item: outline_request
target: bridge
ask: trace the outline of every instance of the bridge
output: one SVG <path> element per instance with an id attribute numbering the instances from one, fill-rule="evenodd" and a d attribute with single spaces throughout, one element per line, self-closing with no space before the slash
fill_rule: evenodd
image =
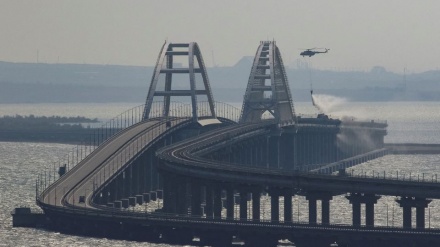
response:
<path id="1" fill-rule="evenodd" d="M 145 105 L 132 109 L 111 120 L 51 170 L 39 175 L 36 184 L 36 200 L 49 220 L 48 227 L 61 232 L 144 241 L 215 246 L 229 246 L 239 238 L 247 246 L 276 246 L 280 240 L 287 239 L 299 246 L 327 246 L 336 241 L 341 246 L 432 246 L 440 244 L 440 229 L 426 229 L 425 212 L 430 201 L 440 198 L 440 184 L 435 176 L 412 179 L 379 175 L 370 177 L 353 175 L 345 172 L 347 168 L 387 154 L 390 150 L 384 145 L 387 123 L 378 121 L 343 121 L 322 116 L 318 118 L 307 118 L 295 113 L 292 99 L 280 52 L 275 42 L 265 41 L 260 43 L 255 56 L 241 110 L 213 100 L 207 72 L 197 43 L 165 43 L 158 57 Z M 403 227 L 389 227 L 375 226 L 374 206 L 383 195 L 397 196 L 403 215 Z M 332 224 L 330 214 L 331 199 L 337 195 L 344 195 L 352 206 L 352 225 Z M 304 196 L 308 202 L 308 222 L 294 222 L 292 199 L 294 195 Z M 262 197 L 270 198 L 270 206 L 261 205 Z M 412 221 L 412 208 L 416 209 L 415 228 Z M 321 204 L 319 213 L 317 205 L 318 200 Z M 185 103 L 175 103 L 175 98 Z M 262 216 L 267 211 L 271 217 Z M 366 212 L 361 214 L 362 204 Z M 183 60 L 182 66 L 175 65 Z"/>

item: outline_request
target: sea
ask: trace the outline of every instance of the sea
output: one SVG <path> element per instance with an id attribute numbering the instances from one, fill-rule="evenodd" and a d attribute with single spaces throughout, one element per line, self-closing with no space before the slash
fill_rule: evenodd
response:
<path id="1" fill-rule="evenodd" d="M 11 212 L 15 207 L 28 206 L 37 212 L 38 208 L 35 204 L 35 188 L 36 174 L 45 169 L 74 149 L 76 145 L 52 143 L 0 142 L 0 246 L 125 246 L 170 247 L 174 245 L 146 243 L 69 235 L 37 228 L 13 228 Z M 294 103 L 296 115 L 313 116 L 323 111 L 333 118 L 344 118 L 348 117 L 360 120 L 386 121 L 388 125 L 388 133 L 385 139 L 386 143 L 431 143 L 440 144 L 440 102 L 352 102 L 338 98 L 328 99 L 321 98 L 314 103 L 319 105 L 320 111 L 310 102 L 302 102 Z M 98 119 L 104 122 L 125 111 L 141 104 L 131 103 L 55 103 L 53 104 L 0 104 L 0 116 L 28 115 L 43 116 L 81 116 Z M 434 179 L 436 173 L 440 174 L 440 155 L 388 155 L 357 166 L 347 172 L 366 175 L 381 174 L 388 176 L 403 176 L 415 178 Z M 382 196 L 375 207 L 375 224 L 382 226 L 402 226 L 402 210 L 395 201 L 396 197 Z M 343 195 L 333 197 L 331 204 L 331 224 L 351 224 L 351 206 Z M 440 201 L 435 200 L 430 203 L 425 215 L 427 228 L 440 228 Z M 307 202 L 302 196 L 294 196 L 293 201 L 293 221 L 306 222 L 308 218 Z M 270 218 L 270 199 L 263 196 L 262 201 L 263 212 L 262 217 Z M 238 107 L 242 107 L 240 103 L 230 103 Z"/>

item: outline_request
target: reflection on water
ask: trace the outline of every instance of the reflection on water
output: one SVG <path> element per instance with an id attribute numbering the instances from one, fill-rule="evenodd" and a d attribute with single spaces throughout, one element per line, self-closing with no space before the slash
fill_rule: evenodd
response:
<path id="1" fill-rule="evenodd" d="M 34 209 L 39 209 L 35 204 L 35 182 L 36 176 L 40 171 L 50 167 L 57 159 L 73 149 L 74 145 L 38 143 L 20 143 L 0 142 L 0 155 L 1 153 L 0 165 L 0 246 L 111 246 L 169 246 L 171 245 L 141 243 L 74 236 L 66 235 L 39 229 L 25 228 L 12 228 L 12 218 L 10 214 L 15 207 L 22 206 L 30 206 Z"/>

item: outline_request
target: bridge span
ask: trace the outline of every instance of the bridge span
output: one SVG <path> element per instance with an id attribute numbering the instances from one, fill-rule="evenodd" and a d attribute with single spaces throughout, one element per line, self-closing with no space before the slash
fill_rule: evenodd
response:
<path id="1" fill-rule="evenodd" d="M 197 44 L 165 43 L 159 56 L 145 106 L 141 111 L 134 111 L 105 125 L 89 143 L 98 144 L 86 155 L 70 159 L 59 167 L 59 178 L 52 183 L 47 183 L 48 174 L 39 176 L 36 186 L 36 200 L 50 222 L 49 226 L 56 230 L 89 235 L 168 243 L 219 246 L 230 246 L 234 237 L 243 240 L 247 246 L 276 246 L 280 239 L 289 239 L 298 247 L 326 246 L 336 241 L 342 246 L 434 246 L 440 244 L 440 229 L 426 229 L 425 211 L 431 200 L 440 198 L 440 184 L 434 176 L 417 181 L 380 175 L 372 177 L 356 176 L 345 172 L 345 168 L 386 154 L 388 150 L 383 143 L 387 122 L 367 121 L 343 121 L 326 117 L 306 118 L 295 113 L 280 53 L 274 42 L 260 42 L 251 72 L 241 113 L 213 101 L 205 67 Z M 374 206 L 385 195 L 397 196 L 403 215 L 403 228 L 375 226 Z M 352 225 L 333 225 L 330 215 L 331 199 L 343 194 L 352 206 Z M 292 200 L 293 195 L 304 196 L 308 202 L 307 222 L 294 222 Z M 172 86 L 174 74 L 187 74 L 189 78 L 189 89 L 177 90 Z M 189 56 L 187 68 L 174 68 L 174 56 Z M 191 103 L 173 105 L 171 97 L 189 97 Z M 153 203 L 158 205 L 154 210 L 134 210 L 138 204 L 148 207 Z M 261 205 L 263 195 L 270 198 L 270 206 Z M 412 221 L 412 208 L 416 208 L 415 227 Z M 270 211 L 270 219 L 264 218 L 260 213 Z M 199 97 L 206 98 L 206 102 L 199 101 Z M 318 213 L 318 200 L 322 205 Z M 69 162 L 77 165 L 69 168 Z M 366 213 L 360 213 L 363 206 Z M 154 101 L 158 97 L 164 101 Z"/>
<path id="2" fill-rule="evenodd" d="M 232 142 L 261 135 L 267 135 L 276 124 L 270 120 L 266 122 L 231 125 L 209 131 L 204 134 L 159 149 L 156 154 L 163 162 L 157 163 L 163 179 L 163 209 L 155 213 L 134 212 L 118 209 L 115 205 L 122 205 L 123 196 L 110 195 L 103 202 L 102 193 L 119 175 L 133 159 L 129 158 L 122 163 L 118 163 L 122 153 L 131 157 L 138 157 L 152 146 L 152 141 L 166 132 L 178 131 L 191 123 L 188 119 L 181 118 L 169 119 L 164 118 L 145 121 L 128 128 L 105 142 L 83 161 L 44 191 L 38 201 L 58 229 L 71 230 L 77 228 L 83 228 L 106 236 L 120 230 L 135 239 L 153 241 L 173 240 L 180 243 L 191 243 L 192 237 L 200 237 L 205 244 L 224 246 L 232 241 L 232 236 L 237 235 L 246 240 L 249 245 L 254 246 L 255 233 L 264 233 L 265 239 L 263 246 L 273 245 L 280 239 L 290 239 L 298 244 L 304 241 L 303 246 L 313 246 L 309 236 L 319 235 L 322 243 L 331 241 L 352 242 L 356 239 L 370 238 L 379 239 L 388 246 L 391 238 L 396 243 L 403 241 L 423 241 L 434 244 L 440 233 L 436 230 L 426 229 L 417 223 L 417 229 L 375 227 L 373 217 L 373 225 L 360 226 L 360 213 L 356 216 L 356 202 L 368 204 L 372 201 L 377 201 L 379 195 L 394 195 L 401 196 L 402 200 L 413 200 L 413 198 L 439 198 L 440 184 L 435 181 L 426 182 L 392 180 L 381 177 L 371 178 L 301 172 L 300 171 L 247 166 L 207 159 L 205 155 L 222 146 L 230 146 Z M 339 194 L 347 194 L 353 205 L 353 226 L 331 224 L 328 208 L 322 207 L 322 222 L 317 223 L 316 200 L 321 200 L 324 205 L 328 205 L 332 197 Z M 308 223 L 297 223 L 292 221 L 292 207 L 287 199 L 296 193 L 306 196 L 310 203 Z M 271 221 L 260 219 L 260 196 L 267 192 L 271 198 Z M 284 197 L 284 218 L 279 218 L 279 198 Z M 236 195 L 238 195 L 239 214 L 234 216 Z M 251 198 L 252 212 L 248 212 L 248 198 Z M 116 155 L 112 158 L 107 156 L 106 151 Z M 121 222 L 127 229 L 121 230 Z M 94 223 L 93 227 L 88 226 L 90 221 Z M 223 207 L 226 211 L 226 215 L 222 215 Z M 60 186 L 67 187 L 66 191 L 62 190 Z M 78 201 L 84 195 L 84 202 Z M 163 239 L 157 234 L 151 232 L 163 234 Z M 141 199 L 134 203 L 144 203 Z M 367 213 L 367 217 L 375 216 Z M 73 220 L 72 224 L 65 223 Z M 415 204 L 421 204 L 419 200 Z"/>
<path id="3" fill-rule="evenodd" d="M 66 176 L 62 176 L 55 182 L 50 185 L 40 196 L 40 202 L 43 203 L 58 206 L 74 206 L 90 207 L 90 202 L 93 195 L 101 187 L 110 179 L 118 174 L 127 165 L 142 154 L 149 147 L 154 144 L 154 140 L 172 129 L 184 126 L 191 122 L 187 119 L 183 118 L 158 118 L 138 123 L 126 129 L 120 133 L 108 139 L 103 143 L 92 153 L 70 170 Z"/>

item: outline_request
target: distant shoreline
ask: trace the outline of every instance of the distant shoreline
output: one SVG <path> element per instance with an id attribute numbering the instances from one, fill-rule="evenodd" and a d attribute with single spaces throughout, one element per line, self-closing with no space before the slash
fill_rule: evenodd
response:
<path id="1" fill-rule="evenodd" d="M 55 144 L 75 145 L 79 145 L 82 143 L 80 142 L 76 142 L 58 141 L 46 141 L 42 140 L 38 141 L 30 141 L 8 140 L 9 141 L 4 140 L 0 140 L 0 142 L 5 143 L 36 143 Z"/>
<path id="2" fill-rule="evenodd" d="M 134 66 L 112 65 L 20 63 L 0 62 L 0 103 L 91 103 L 144 102 L 147 95 L 150 81 L 155 67 L 149 66 Z M 315 93 L 326 94 L 358 102 L 389 101 L 440 101 L 440 70 L 435 70 L 418 73 L 412 73 L 404 75 L 388 71 L 384 67 L 376 66 L 369 71 L 344 71 L 311 69 L 307 67 L 287 66 L 286 71 L 292 96 L 294 102 L 309 102 L 312 85 Z M 212 92 L 216 101 L 225 102 L 241 101 L 245 93 L 253 60 L 253 57 L 244 57 L 235 66 L 207 68 L 208 75 Z"/>
<path id="3" fill-rule="evenodd" d="M 82 124 L 98 123 L 99 122 L 96 118 L 92 119 L 83 117 L 63 117 L 57 116 L 45 117 L 47 116 L 37 117 L 32 115 L 24 116 L 17 115 L 15 116 L 6 116 L 0 117 L 0 141 L 5 142 L 37 142 L 56 143 L 73 144 L 90 143 L 91 137 L 95 134 L 96 129 L 88 127 L 84 127 Z"/>

